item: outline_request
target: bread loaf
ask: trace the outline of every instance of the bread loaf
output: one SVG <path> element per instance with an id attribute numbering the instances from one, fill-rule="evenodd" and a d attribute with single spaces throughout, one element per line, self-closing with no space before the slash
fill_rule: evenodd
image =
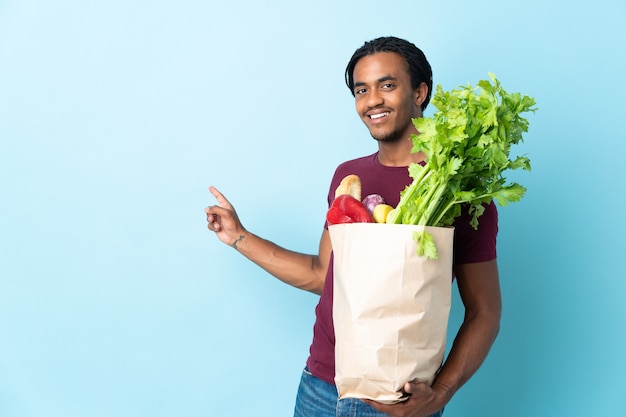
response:
<path id="1" fill-rule="evenodd" d="M 359 201 L 361 201 L 361 183 L 360 178 L 356 175 L 352 174 L 343 178 L 335 192 L 335 197 L 344 194 L 348 194 L 350 195 Z"/>

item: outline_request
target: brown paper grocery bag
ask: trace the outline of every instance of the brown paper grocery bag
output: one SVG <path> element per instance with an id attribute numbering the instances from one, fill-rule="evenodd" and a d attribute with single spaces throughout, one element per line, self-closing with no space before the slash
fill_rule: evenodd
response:
<path id="1" fill-rule="evenodd" d="M 336 374 L 335 379 L 340 398 L 366 398 L 385 403 L 393 403 L 403 400 L 402 388 L 406 382 L 416 380 L 431 384 L 443 360 L 451 301 L 453 228 L 424 227 L 434 238 L 439 258 L 434 260 L 418 255 L 413 233 L 422 230 L 422 226 L 363 223 L 330 225 L 329 229 L 334 255 L 334 293 L 333 316 L 335 335 Z"/>

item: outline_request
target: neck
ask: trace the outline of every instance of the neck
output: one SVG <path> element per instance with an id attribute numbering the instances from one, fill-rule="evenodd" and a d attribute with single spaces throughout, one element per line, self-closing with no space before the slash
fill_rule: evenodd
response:
<path id="1" fill-rule="evenodd" d="M 378 158 L 381 164 L 387 166 L 407 166 L 413 163 L 418 163 L 423 161 L 426 156 L 423 152 L 411 153 L 413 145 L 412 141 L 408 139 L 391 143 L 387 142 L 378 142 L 379 151 Z"/>

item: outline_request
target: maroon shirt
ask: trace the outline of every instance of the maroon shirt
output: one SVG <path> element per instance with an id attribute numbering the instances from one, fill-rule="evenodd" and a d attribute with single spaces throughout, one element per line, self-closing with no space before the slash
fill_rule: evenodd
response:
<path id="1" fill-rule="evenodd" d="M 363 197 L 372 194 L 380 194 L 388 204 L 395 207 L 399 203 L 400 193 L 412 180 L 408 173 L 407 167 L 390 167 L 381 165 L 378 159 L 378 152 L 374 154 L 343 163 L 336 170 L 331 183 L 328 196 L 328 205 L 332 204 L 335 190 L 345 176 L 354 174 L 360 177 Z M 310 372 L 315 376 L 334 385 L 335 367 L 335 359 L 334 348 L 335 340 L 332 316 L 333 292 L 333 259 L 332 254 L 323 290 L 316 310 L 316 319 L 313 330 L 314 334 L 307 365 Z M 479 230 L 474 230 L 469 222 L 471 217 L 465 212 L 455 220 L 454 249 L 454 264 L 461 264 L 488 261 L 496 258 L 496 237 L 498 229 L 498 220 L 496 206 L 492 202 L 479 219 Z"/>

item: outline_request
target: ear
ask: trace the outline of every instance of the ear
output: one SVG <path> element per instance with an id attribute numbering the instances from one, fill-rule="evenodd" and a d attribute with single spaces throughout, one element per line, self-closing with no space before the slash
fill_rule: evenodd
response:
<path id="1" fill-rule="evenodd" d="M 428 92 L 429 89 L 426 83 L 422 82 L 414 91 L 415 103 L 420 109 L 423 102 L 425 101 L 429 91 Z"/>

